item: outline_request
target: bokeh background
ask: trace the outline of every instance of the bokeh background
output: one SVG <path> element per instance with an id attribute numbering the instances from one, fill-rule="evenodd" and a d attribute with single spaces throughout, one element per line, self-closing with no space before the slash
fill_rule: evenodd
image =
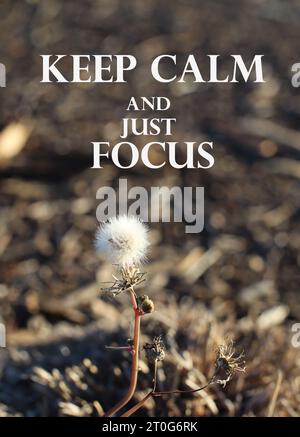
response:
<path id="1" fill-rule="evenodd" d="M 128 177 L 130 185 L 155 186 L 162 185 L 205 186 L 205 231 L 198 235 L 187 235 L 182 224 L 151 224 L 151 254 L 146 268 L 147 281 L 142 291 L 155 300 L 156 311 L 142 319 L 143 342 L 162 334 L 167 348 L 167 356 L 158 373 L 160 390 L 195 388 L 204 383 L 213 370 L 214 348 L 229 337 L 246 353 L 247 371 L 238 375 L 224 388 L 216 386 L 197 394 L 150 400 L 138 414 L 153 416 L 195 415 L 200 416 L 300 416 L 300 350 L 292 346 L 291 324 L 300 321 L 299 274 L 300 225 L 299 221 L 300 135 L 298 129 L 300 117 L 300 90 L 291 86 L 291 65 L 300 60 L 300 1 L 262 0 L 168 0 L 164 1 L 78 0 L 2 0 L 0 7 L 0 59 L 7 67 L 7 88 L 0 88 L 0 185 L 1 205 L 0 228 L 0 320 L 6 325 L 7 347 L 0 350 L 0 416 L 92 416 L 112 406 L 124 393 L 129 382 L 130 357 L 121 351 L 105 351 L 105 345 L 124 344 L 132 334 L 132 313 L 126 293 L 115 299 L 100 292 L 101 282 L 110 280 L 114 268 L 95 252 L 93 242 L 96 226 L 96 190 L 103 185 L 117 186 L 119 177 Z M 173 138 L 179 141 L 214 141 L 215 166 L 209 170 L 177 171 L 169 167 L 153 172 L 138 164 L 131 172 L 121 172 L 108 161 L 100 171 L 90 169 L 92 162 L 91 141 L 117 141 L 126 105 L 130 96 L 169 96 L 173 104 L 167 115 L 178 118 Z M 229 54 L 239 54 L 250 61 L 254 54 L 264 54 L 265 84 L 177 84 L 160 84 L 152 79 L 149 66 L 154 57 L 162 53 L 177 54 L 179 75 L 188 53 L 196 54 L 204 74 L 209 73 L 205 54 L 221 54 L 224 75 L 231 67 Z M 134 54 L 139 66 L 129 74 L 127 84 L 41 84 L 41 54 Z M 151 386 L 151 368 L 142 353 L 139 385 L 133 401 L 139 401 Z M 133 140 L 139 146 L 144 145 L 148 138 L 138 137 Z"/>

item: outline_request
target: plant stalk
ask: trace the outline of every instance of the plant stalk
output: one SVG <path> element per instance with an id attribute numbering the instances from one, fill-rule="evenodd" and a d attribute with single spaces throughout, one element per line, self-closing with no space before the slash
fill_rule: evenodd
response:
<path id="1" fill-rule="evenodd" d="M 146 401 L 151 397 L 153 397 L 153 398 L 165 395 L 180 394 L 184 394 L 195 393 L 201 391 L 205 389 L 210 385 L 214 383 L 214 377 L 211 378 L 208 382 L 208 383 L 203 386 L 196 389 L 186 390 L 164 391 L 158 392 L 160 391 L 156 391 L 156 380 L 157 382 L 156 374 L 157 366 L 156 368 L 157 363 L 155 363 L 155 371 L 154 384 L 153 388 L 142 400 L 132 407 L 121 416 L 122 417 L 129 417 L 141 408 L 142 408 Z"/>
<path id="2" fill-rule="evenodd" d="M 138 307 L 136 300 L 135 294 L 133 288 L 129 289 L 132 304 L 135 316 L 134 327 L 134 331 L 132 351 L 132 360 L 131 367 L 130 384 L 128 390 L 124 397 L 113 407 L 106 413 L 105 412 L 104 417 L 110 417 L 115 414 L 130 401 L 134 394 L 136 389 L 138 373 L 139 352 L 140 332 L 140 320 L 142 313 Z"/>

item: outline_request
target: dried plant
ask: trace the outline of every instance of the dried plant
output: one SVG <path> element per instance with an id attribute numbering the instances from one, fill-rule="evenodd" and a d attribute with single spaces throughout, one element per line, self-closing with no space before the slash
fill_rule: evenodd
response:
<path id="1" fill-rule="evenodd" d="M 244 352 L 237 353 L 234 347 L 233 341 L 232 340 L 217 347 L 217 355 L 215 363 L 215 372 L 214 377 L 216 382 L 224 386 L 231 380 L 233 375 L 237 372 L 245 372 L 245 367 Z"/>
<path id="2" fill-rule="evenodd" d="M 129 292 L 132 306 L 134 313 L 134 331 L 132 344 L 125 347 L 131 353 L 132 357 L 130 383 L 128 390 L 124 397 L 104 415 L 109 417 L 115 414 L 130 401 L 134 394 L 136 389 L 138 373 L 140 335 L 140 320 L 143 315 L 154 310 L 153 302 L 146 296 L 138 298 L 133 288 L 144 280 L 144 273 L 140 273 L 138 266 L 145 260 L 149 244 L 147 228 L 143 223 L 134 217 L 121 216 L 117 218 L 113 218 L 100 226 L 96 235 L 96 248 L 104 253 L 113 263 L 117 264 L 119 268 L 120 278 L 114 276 L 114 282 L 107 290 L 111 292 L 115 295 L 124 292 Z"/>
<path id="3" fill-rule="evenodd" d="M 136 295 L 135 287 L 145 281 L 145 273 L 140 271 L 140 267 L 146 257 L 149 244 L 147 227 L 135 217 L 122 216 L 113 218 L 100 226 L 96 234 L 96 248 L 107 256 L 117 267 L 119 276 L 113 276 L 114 281 L 107 287 L 102 289 L 106 292 L 111 293 L 115 296 L 121 293 L 128 293 L 134 313 L 134 328 L 133 339 L 125 346 L 107 346 L 107 349 L 124 350 L 128 351 L 132 356 L 130 382 L 127 392 L 120 401 L 106 412 L 103 416 L 108 417 L 113 416 L 129 403 L 135 393 L 138 379 L 140 339 L 140 321 L 141 317 L 154 311 L 154 304 L 148 295 Z M 129 417 L 141 408 L 150 397 L 158 397 L 162 396 L 197 392 L 203 390 L 212 384 L 226 385 L 236 372 L 245 370 L 243 357 L 243 353 L 237 355 L 232 340 L 218 347 L 215 362 L 215 370 L 212 376 L 204 386 L 195 389 L 185 390 L 157 391 L 157 366 L 165 359 L 165 346 L 161 336 L 153 337 L 152 343 L 146 343 L 143 348 L 149 361 L 154 366 L 153 386 L 147 395 L 138 403 L 125 412 L 121 417 Z"/>
<path id="4" fill-rule="evenodd" d="M 166 391 L 156 391 L 157 381 L 157 368 L 158 362 L 163 361 L 165 356 L 165 347 L 161 337 L 155 337 L 152 343 L 146 343 L 144 346 L 144 350 L 146 351 L 146 355 L 149 360 L 154 362 L 154 370 L 153 387 L 149 393 L 138 403 L 123 414 L 122 417 L 129 417 L 141 408 L 150 397 L 159 397 L 164 395 L 187 394 L 195 393 L 203 390 L 213 384 L 219 384 L 224 387 L 232 378 L 237 371 L 245 372 L 245 362 L 243 359 L 244 353 L 237 354 L 232 340 L 227 343 L 225 343 L 217 348 L 215 362 L 215 370 L 212 376 L 205 385 L 195 389 Z M 222 374 L 225 379 L 220 379 Z"/>

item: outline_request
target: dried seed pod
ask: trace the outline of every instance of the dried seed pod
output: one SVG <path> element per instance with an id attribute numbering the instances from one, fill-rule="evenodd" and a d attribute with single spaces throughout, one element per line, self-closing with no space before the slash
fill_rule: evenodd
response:
<path id="1" fill-rule="evenodd" d="M 219 346 L 217 350 L 217 354 L 215 362 L 215 373 L 214 378 L 216 382 L 224 386 L 225 386 L 227 382 L 231 380 L 233 375 L 237 372 L 245 372 L 245 368 L 244 353 L 242 352 L 238 354 L 235 350 L 233 341 L 229 341 L 229 342 Z"/>
<path id="2" fill-rule="evenodd" d="M 152 362 L 159 361 L 163 361 L 165 357 L 165 346 L 163 342 L 161 337 L 159 336 L 160 337 L 155 337 L 152 342 L 153 343 L 146 343 L 143 348 L 144 348 L 146 355 L 148 360 Z"/>
<path id="3" fill-rule="evenodd" d="M 139 268 L 133 265 L 128 267 L 122 267 L 120 270 L 120 277 L 115 277 L 113 274 L 114 282 L 110 286 L 102 289 L 104 292 L 111 293 L 115 296 L 121 293 L 129 290 L 129 289 L 138 285 L 145 281 L 145 277 L 146 273 L 144 272 L 140 272 Z"/>

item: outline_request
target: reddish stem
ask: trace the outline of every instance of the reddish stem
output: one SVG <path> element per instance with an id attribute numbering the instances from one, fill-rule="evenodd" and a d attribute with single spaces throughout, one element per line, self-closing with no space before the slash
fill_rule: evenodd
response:
<path id="1" fill-rule="evenodd" d="M 153 391 L 151 391 L 139 402 L 123 414 L 122 415 L 121 417 L 129 417 L 141 408 L 149 398 L 153 395 Z"/>
<path id="2" fill-rule="evenodd" d="M 166 391 L 156 392 L 156 369 L 155 367 L 155 372 L 154 385 L 153 389 L 139 402 L 123 414 L 121 417 L 129 417 L 141 408 L 142 408 L 146 401 L 151 397 L 160 397 L 158 396 L 177 394 L 195 393 L 205 389 L 206 388 L 214 382 L 214 377 L 211 378 L 208 383 L 203 386 L 196 389 L 184 390 Z"/>
<path id="3" fill-rule="evenodd" d="M 104 417 L 111 417 L 116 413 L 130 401 L 134 394 L 136 389 L 138 372 L 139 347 L 140 335 L 140 320 L 142 313 L 139 309 L 136 300 L 134 291 L 131 287 L 129 291 L 135 316 L 134 329 L 133 343 L 132 350 L 132 358 L 131 369 L 130 384 L 127 392 L 123 398 L 113 407 L 106 413 L 105 412 Z"/>

